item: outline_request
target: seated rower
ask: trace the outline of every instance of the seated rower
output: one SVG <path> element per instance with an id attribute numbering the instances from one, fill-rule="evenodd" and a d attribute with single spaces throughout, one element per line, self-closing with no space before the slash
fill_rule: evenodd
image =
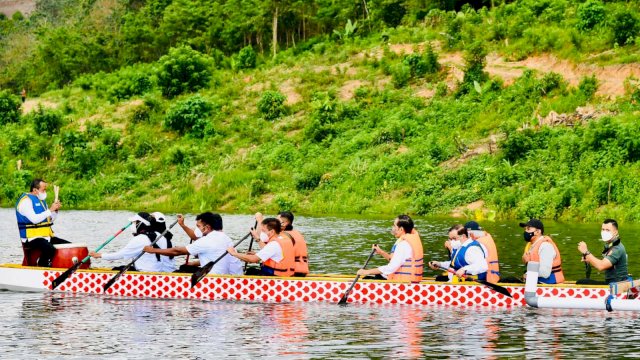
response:
<path id="1" fill-rule="evenodd" d="M 527 241 L 522 258 L 523 263 L 526 265 L 530 261 L 534 261 L 540 263 L 538 282 L 548 284 L 559 284 L 564 282 L 564 276 L 562 268 L 562 261 L 560 252 L 553 240 L 548 236 L 544 235 L 544 225 L 539 219 L 531 219 L 526 223 L 520 223 L 519 226 L 525 228 L 523 235 L 526 242 Z"/>
<path id="2" fill-rule="evenodd" d="M 261 232 L 265 234 L 268 241 L 266 246 L 262 240 L 258 239 L 258 243 L 262 249 L 258 253 L 254 254 L 249 253 L 245 254 L 239 253 L 234 247 L 230 247 L 226 250 L 236 258 L 249 263 L 255 263 L 262 262 L 261 267 L 256 272 L 248 271 L 247 275 L 277 276 L 284 277 L 288 277 L 293 276 L 295 271 L 294 248 L 294 239 L 281 233 L 281 224 L 279 220 L 275 218 L 266 218 L 261 223 Z"/>
<path id="3" fill-rule="evenodd" d="M 297 230 L 293 229 L 293 224 L 294 216 L 290 211 L 279 212 L 276 218 L 279 220 L 281 224 L 282 234 L 291 237 L 294 243 L 294 269 L 295 267 L 294 277 L 304 277 L 309 274 L 308 253 L 307 244 L 303 235 Z M 255 240 L 259 239 L 258 245 L 263 248 L 269 240 L 267 234 L 260 232 L 258 236 L 257 230 L 251 232 Z M 256 221 L 262 222 L 263 218 L 261 213 L 256 213 Z"/>
<path id="4" fill-rule="evenodd" d="M 391 232 L 397 239 L 391 250 L 390 254 L 380 249 L 377 245 L 373 245 L 373 249 L 380 255 L 389 260 L 389 264 L 371 270 L 363 269 L 358 270 L 357 275 L 363 276 L 372 275 L 381 276 L 382 278 L 393 281 L 418 283 L 422 280 L 423 272 L 423 247 L 419 235 L 415 229 L 412 219 L 407 215 L 400 215 L 395 219 Z"/>
<path id="5" fill-rule="evenodd" d="M 159 249 L 149 246 L 144 246 L 144 251 L 150 254 L 157 254 L 169 256 L 188 255 L 197 255 L 202 266 L 212 261 L 216 260 L 225 253 L 228 247 L 233 246 L 233 242 L 223 231 L 223 222 L 220 215 L 209 212 L 205 212 L 196 217 L 196 226 L 203 236 L 187 246 L 181 246 L 164 249 Z M 242 275 L 242 267 L 240 261 L 230 256 L 224 256 L 213 266 L 209 274 L 226 275 Z"/>
<path id="6" fill-rule="evenodd" d="M 94 258 L 100 258 L 111 261 L 116 260 L 129 260 L 134 258 L 142 252 L 144 247 L 149 245 L 158 238 L 155 231 L 156 225 L 156 220 L 148 213 L 144 212 L 140 212 L 128 219 L 134 223 L 133 238 L 119 251 L 112 253 L 102 253 L 90 252 L 89 255 Z M 135 270 L 149 272 L 162 272 L 162 263 L 156 256 L 149 254 L 143 254 L 134 264 Z M 115 270 L 121 270 L 122 266 L 113 268 Z"/>
<path id="7" fill-rule="evenodd" d="M 46 191 L 47 187 L 47 183 L 41 179 L 34 179 L 31 184 L 29 193 L 25 193 L 21 194 L 16 203 L 15 210 L 21 242 L 26 254 L 32 250 L 40 250 L 40 255 L 37 261 L 37 266 L 44 267 L 51 267 L 51 262 L 56 252 L 54 245 L 70 243 L 69 241 L 61 239 L 55 236 L 52 227 L 53 223 L 57 217 L 62 204 L 58 201 L 54 201 L 49 209 L 46 202 L 47 195 Z"/>
<path id="8" fill-rule="evenodd" d="M 486 280 L 488 266 L 486 257 L 487 251 L 482 244 L 477 241 L 470 238 L 467 230 L 462 224 L 453 225 L 449 230 L 449 239 L 452 250 L 452 260 L 448 261 L 430 261 L 428 265 L 431 269 L 436 270 L 451 268 L 455 271 L 456 278 L 462 278 L 466 275 L 474 275 L 480 280 Z M 449 277 L 450 281 L 454 279 L 450 273 Z"/>
<path id="9" fill-rule="evenodd" d="M 594 267 L 599 271 L 605 271 L 605 284 L 616 282 L 624 281 L 629 279 L 627 260 L 627 254 L 624 246 L 621 242 L 618 230 L 618 224 L 616 220 L 612 219 L 605 219 L 601 227 L 601 239 L 604 243 L 604 249 L 602 252 L 603 258 L 599 259 L 589 251 L 585 241 L 578 243 L 578 250 L 582 255 L 582 261 Z M 591 285 L 596 281 L 590 281 Z"/>
<path id="10" fill-rule="evenodd" d="M 171 272 L 176 271 L 177 267 L 174 256 L 169 256 L 156 254 L 156 257 L 161 263 L 162 272 Z M 159 212 L 155 212 L 150 215 L 153 216 L 155 220 L 155 225 L 156 225 L 154 230 L 157 238 L 168 229 L 167 228 L 164 214 Z M 172 248 L 173 246 L 171 241 L 174 235 L 168 230 L 165 235 L 154 244 L 153 247 L 159 249 L 163 249 Z"/>
<path id="11" fill-rule="evenodd" d="M 470 238 L 479 242 L 487 251 L 486 255 L 488 267 L 487 276 L 487 281 L 493 283 L 498 283 L 500 280 L 498 253 L 494 240 L 488 232 L 482 229 L 478 223 L 474 221 L 469 221 L 463 225 L 467 230 Z"/>

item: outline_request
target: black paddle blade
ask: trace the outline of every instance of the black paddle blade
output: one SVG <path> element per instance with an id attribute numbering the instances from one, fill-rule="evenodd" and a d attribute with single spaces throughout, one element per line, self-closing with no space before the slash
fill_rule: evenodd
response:
<path id="1" fill-rule="evenodd" d="M 349 294 L 345 292 L 345 293 L 338 303 L 338 305 L 343 305 L 347 304 L 348 295 Z"/>
<path id="2" fill-rule="evenodd" d="M 204 267 L 200 268 L 195 272 L 192 274 L 191 281 L 191 288 L 192 288 L 206 276 L 211 270 L 214 264 L 213 260 L 212 262 L 207 263 Z"/>
<path id="3" fill-rule="evenodd" d="M 509 297 L 513 297 L 512 296 L 509 291 L 505 288 L 496 284 L 481 280 L 474 280 L 486 286 L 499 293 Z"/>
<path id="4" fill-rule="evenodd" d="M 72 266 L 72 267 L 68 269 L 63 273 L 62 274 L 52 281 L 52 287 L 51 289 L 53 290 L 59 286 L 62 283 L 72 274 L 82 265 L 82 262 L 77 262 L 77 263 Z"/>
<path id="5" fill-rule="evenodd" d="M 119 278 L 125 271 L 129 269 L 129 267 L 126 267 L 108 281 L 103 287 L 104 292 L 106 292 Z"/>

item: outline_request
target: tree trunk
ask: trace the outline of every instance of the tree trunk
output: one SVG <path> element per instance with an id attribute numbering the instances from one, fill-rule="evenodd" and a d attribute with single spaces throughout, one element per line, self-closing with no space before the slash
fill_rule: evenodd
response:
<path id="1" fill-rule="evenodd" d="M 275 57 L 277 52 L 277 46 L 278 26 L 278 7 L 276 6 L 273 16 L 273 20 L 272 31 L 273 32 L 272 47 L 273 57 Z"/>

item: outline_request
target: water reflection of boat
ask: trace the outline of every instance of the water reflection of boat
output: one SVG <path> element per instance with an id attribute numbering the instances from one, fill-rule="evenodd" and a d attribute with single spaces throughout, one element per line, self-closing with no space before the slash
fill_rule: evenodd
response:
<path id="1" fill-rule="evenodd" d="M 305 278 L 284 278 L 245 276 L 207 276 L 192 289 L 190 285 L 190 274 L 127 272 L 106 293 L 110 295 L 140 298 L 156 298 L 247 301 L 256 302 L 333 302 L 337 303 L 352 280 L 352 275 L 315 275 Z M 418 284 L 399 283 L 375 280 L 363 280 L 356 284 L 349 298 L 350 302 L 363 303 L 501 307 L 526 306 L 524 284 L 504 284 L 513 297 L 509 298 L 477 283 L 450 284 L 437 282 L 428 279 Z M 19 291 L 51 291 L 51 284 L 65 269 L 29 267 L 11 264 L 0 265 L 0 289 Z M 609 288 L 605 286 L 594 286 L 567 284 L 538 286 L 534 292 L 539 300 L 550 297 L 574 303 L 583 301 L 602 302 L 609 297 Z M 77 271 L 55 290 L 70 293 L 104 294 L 103 285 L 117 272 L 105 269 L 89 269 Z M 620 295 L 619 300 L 626 296 Z"/>

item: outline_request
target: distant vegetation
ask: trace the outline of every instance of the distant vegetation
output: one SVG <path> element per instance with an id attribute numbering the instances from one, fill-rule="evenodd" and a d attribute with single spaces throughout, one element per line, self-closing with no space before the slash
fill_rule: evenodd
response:
<path id="1" fill-rule="evenodd" d="M 306 213 L 446 214 L 459 207 L 469 216 L 598 219 L 607 216 L 640 222 L 640 121 L 640 85 L 636 78 L 624 78 L 626 93 L 613 96 L 597 92 L 601 85 L 594 73 L 573 81 L 559 73 L 527 71 L 508 81 L 487 72 L 488 55 L 497 54 L 512 62 L 547 54 L 576 63 L 636 65 L 640 46 L 640 6 L 637 2 L 617 1 L 520 0 L 514 1 L 397 0 L 329 1 L 64 0 L 39 2 L 29 18 L 0 19 L 0 191 L 0 205 L 11 206 L 32 176 L 42 176 L 62 187 L 62 199 L 69 207 L 240 211 L 291 209 Z M 23 87 L 44 102 L 22 115 L 18 95 Z M 445 62 L 460 58 L 460 77 Z M 568 115 L 553 124 L 543 121 L 554 113 Z M 592 109 L 589 116 L 574 117 L 579 106 Z M 470 203 L 480 203 L 479 208 L 464 209 Z"/>

